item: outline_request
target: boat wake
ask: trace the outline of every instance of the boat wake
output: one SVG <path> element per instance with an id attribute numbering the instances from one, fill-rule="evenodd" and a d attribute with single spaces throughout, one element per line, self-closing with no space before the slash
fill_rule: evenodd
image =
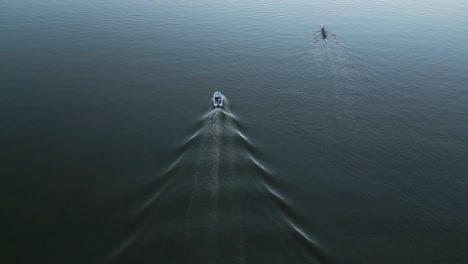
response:
<path id="1" fill-rule="evenodd" d="M 327 35 L 326 39 L 323 38 L 321 30 L 317 30 L 312 34 L 311 39 L 312 43 L 318 43 L 323 42 L 327 44 L 329 43 L 340 44 L 341 44 L 341 40 L 340 39 L 336 34 L 331 32 L 327 33 Z"/>
<path id="2" fill-rule="evenodd" d="M 134 220 L 129 223 L 129 232 L 103 262 L 140 262 L 149 258 L 169 263 L 261 263 L 265 255 L 277 255 L 275 263 L 330 263 L 329 258 L 322 247 L 299 226 L 301 218 L 288 199 L 279 191 L 283 183 L 269 168 L 259 161 L 263 155 L 260 148 L 240 131 L 241 124 L 230 109 L 229 103 L 226 98 L 224 108 L 209 109 L 200 119 L 197 130 L 184 140 L 176 151 L 178 158 L 166 167 L 154 181 L 146 186 L 143 191 L 148 194 L 145 199 L 135 206 Z"/>

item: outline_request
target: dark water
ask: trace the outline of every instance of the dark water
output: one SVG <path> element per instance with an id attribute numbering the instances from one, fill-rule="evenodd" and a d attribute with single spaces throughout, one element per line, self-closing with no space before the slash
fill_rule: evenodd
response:
<path id="1" fill-rule="evenodd" d="M 468 263 L 468 163 L 468 37 L 466 33 L 468 12 L 467 1 L 257 1 L 179 1 L 0 0 L 0 113 L 1 263 Z M 228 105 L 223 109 L 211 110 L 210 98 L 216 89 L 227 95 Z M 330 35 L 327 46 L 317 34 L 322 22 Z"/>

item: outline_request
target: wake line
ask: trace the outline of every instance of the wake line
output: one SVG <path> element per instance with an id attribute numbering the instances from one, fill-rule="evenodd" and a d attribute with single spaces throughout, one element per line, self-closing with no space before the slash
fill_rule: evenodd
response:
<path id="1" fill-rule="evenodd" d="M 218 203 L 220 188 L 220 180 L 221 174 L 220 169 L 222 156 L 226 154 L 226 139 L 234 129 L 232 125 L 234 117 L 228 110 L 227 103 L 225 107 L 226 110 L 217 108 L 210 111 L 203 116 L 201 121 L 202 125 L 197 135 L 199 142 L 198 150 L 196 154 L 196 159 L 193 177 L 193 186 L 187 210 L 187 221 L 193 221 L 193 218 L 197 216 L 193 211 L 193 207 L 204 208 L 204 215 L 197 217 L 202 217 L 201 221 L 208 225 L 211 232 L 215 230 L 219 216 Z M 190 237 L 190 230 L 187 230 L 186 238 Z"/>
<path id="2" fill-rule="evenodd" d="M 245 262 L 245 251 L 246 243 L 244 231 L 244 221 L 241 206 L 239 199 L 233 196 L 231 187 L 226 191 L 229 191 L 229 196 L 234 204 L 233 203 L 234 215 L 237 211 L 236 221 L 237 227 L 239 231 L 238 243 L 237 247 L 238 251 L 238 258 L 239 263 L 244 264 Z M 234 136 L 240 136 L 241 140 L 248 141 L 239 131 L 236 125 L 238 125 L 237 118 L 230 112 L 228 100 L 226 98 L 226 108 L 229 114 L 228 116 L 232 122 L 229 122 L 228 130 L 234 132 Z M 236 160 L 235 158 L 234 151 L 230 151 L 228 148 L 226 154 L 227 157 L 226 162 L 229 168 L 233 168 Z M 233 140 L 231 136 L 227 136 L 227 146 L 233 146 Z M 230 186 L 234 186 L 234 177 L 227 177 L 227 180 Z"/>
<path id="3" fill-rule="evenodd" d="M 220 141 L 219 114 L 221 110 L 219 109 L 214 109 L 205 115 L 202 120 L 203 124 L 201 130 L 196 134 L 203 138 L 200 141 L 200 148 L 197 154 L 196 166 L 195 167 L 193 188 L 187 212 L 187 216 L 190 216 L 194 202 L 201 187 L 204 187 L 209 190 L 214 198 L 217 199 L 217 192 L 219 189 L 219 171 Z M 207 166 L 209 163 L 211 166 L 211 173 L 205 173 L 209 176 L 205 177 L 202 166 Z M 214 210 L 216 205 L 216 201 L 212 204 L 210 212 Z"/>
<path id="4" fill-rule="evenodd" d="M 138 206 L 133 215 L 135 215 L 131 223 L 127 229 L 125 237 L 109 254 L 102 259 L 102 263 L 111 263 L 118 259 L 121 256 L 141 237 L 148 224 L 148 219 L 155 213 L 150 209 L 155 205 L 156 201 L 166 193 L 170 185 L 174 180 L 173 176 L 177 167 L 185 155 L 185 153 L 181 155 L 164 170 L 162 176 L 150 183 L 143 191 L 143 193 L 148 192 L 150 196 L 144 200 L 143 203 Z"/>
<path id="5" fill-rule="evenodd" d="M 295 237 L 298 241 L 312 252 L 314 257 L 322 263 L 332 263 L 331 259 L 320 246 L 317 242 L 312 239 L 300 228 L 295 219 L 299 218 L 299 214 L 294 209 L 288 201 L 288 199 L 277 190 L 273 185 L 278 184 L 278 180 L 271 171 L 250 153 L 248 156 L 250 160 L 259 174 L 262 180 L 261 182 L 263 191 L 266 193 L 270 201 L 279 209 L 281 218 L 283 219 L 287 227 L 289 227 L 291 231 L 291 237 Z"/>
<path id="6" fill-rule="evenodd" d="M 202 263 L 219 263 L 219 258 L 224 256 L 217 255 L 221 246 L 226 254 L 231 254 L 231 259 L 236 259 L 240 263 L 245 263 L 245 240 L 243 219 L 239 201 L 239 197 L 235 197 L 231 189 L 236 178 L 233 174 L 238 161 L 236 139 L 240 138 L 236 124 L 238 123 L 235 116 L 231 112 L 226 99 L 224 108 L 211 109 L 204 114 L 200 121 L 200 130 L 195 133 L 197 143 L 194 147 L 192 153 L 195 159 L 192 188 L 186 213 L 184 240 L 184 244 L 188 246 L 194 245 L 201 250 L 194 255 L 192 261 L 196 262 L 198 257 Z M 223 236 L 225 232 L 234 232 L 229 236 Z"/>

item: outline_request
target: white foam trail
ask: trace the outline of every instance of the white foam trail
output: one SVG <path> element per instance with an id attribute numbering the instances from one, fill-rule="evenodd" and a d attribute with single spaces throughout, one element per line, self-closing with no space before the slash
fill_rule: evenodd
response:
<path id="1" fill-rule="evenodd" d="M 197 195 L 201 190 L 199 189 L 204 188 L 210 191 L 213 199 L 209 214 L 213 214 L 216 208 L 219 189 L 219 170 L 221 150 L 221 118 L 220 120 L 221 109 L 214 109 L 205 115 L 202 120 L 203 124 L 199 134 L 201 138 L 200 143 L 199 150 L 197 154 L 198 157 L 196 163 L 194 175 L 194 181 L 193 188 L 187 213 L 188 217 L 191 213 L 194 201 L 197 197 Z M 212 167 L 209 174 L 201 167 Z"/>
<path id="2" fill-rule="evenodd" d="M 244 264 L 245 262 L 245 249 L 246 245 L 244 229 L 243 221 L 244 221 L 240 201 L 231 195 L 233 206 L 237 213 L 237 217 L 236 221 L 239 229 L 238 254 L 238 259 L 239 263 Z M 232 136 L 240 136 L 247 141 L 247 138 L 234 126 L 233 122 L 226 122 L 226 131 L 231 134 L 227 136 L 226 149 L 226 162 L 230 169 L 234 166 L 235 158 L 235 153 L 237 153 L 233 147 L 234 142 Z M 226 111 L 227 117 L 235 119 L 234 115 L 230 112 L 229 103 L 226 97 Z M 233 181 L 234 183 L 234 178 L 229 178 L 228 180 L 231 186 L 234 186 Z"/>
<path id="3" fill-rule="evenodd" d="M 221 151 L 221 136 L 222 138 L 221 130 L 221 126 L 219 116 L 221 112 L 217 111 L 214 118 L 209 121 L 213 122 L 211 124 L 212 134 L 211 151 L 210 151 L 212 159 L 211 165 L 212 167 L 210 181 L 210 186 L 212 199 L 211 212 L 217 216 L 216 211 L 217 213 L 218 198 L 220 186 L 219 188 L 219 171 Z"/>

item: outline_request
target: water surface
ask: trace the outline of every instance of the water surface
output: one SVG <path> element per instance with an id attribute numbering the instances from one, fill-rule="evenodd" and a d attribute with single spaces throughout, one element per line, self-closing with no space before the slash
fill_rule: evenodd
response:
<path id="1" fill-rule="evenodd" d="M 0 0 L 0 136 L 2 233 L 1 260 L 6 263 L 458 263 L 468 263 L 467 181 L 468 135 L 468 55 L 466 31 L 468 8 L 465 2 L 411 1 L 246 1 L 114 1 Z M 225 109 L 211 109 L 210 98 L 217 89 L 228 97 Z M 327 44 L 316 37 L 322 23 L 331 37 Z"/>

